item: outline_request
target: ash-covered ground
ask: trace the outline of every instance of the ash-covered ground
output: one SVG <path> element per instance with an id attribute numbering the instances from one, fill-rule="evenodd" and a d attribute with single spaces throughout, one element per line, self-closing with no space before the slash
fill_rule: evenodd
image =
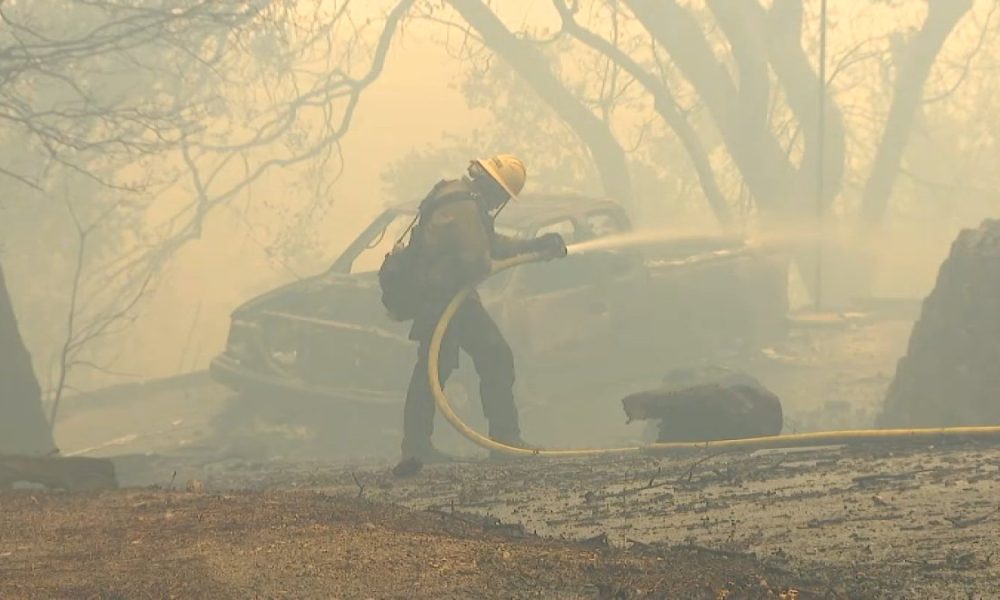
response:
<path id="1" fill-rule="evenodd" d="M 1000 447 L 965 446 L 825 448 L 797 451 L 569 460 L 532 459 L 503 463 L 479 461 L 423 468 L 409 477 L 393 476 L 390 464 L 345 466 L 323 461 L 133 458 L 118 464 L 167 478 L 161 485 L 95 494 L 22 490 L 0 494 L 0 597 L 61 597 L 128 598 L 154 597 L 533 598 L 780 598 L 941 598 L 994 598 L 1000 596 L 1000 560 L 996 533 L 1000 518 Z"/>
<path id="2" fill-rule="evenodd" d="M 427 467 L 406 478 L 392 475 L 397 441 L 392 414 L 370 416 L 386 425 L 376 437 L 358 412 L 346 423 L 333 418 L 343 412 L 297 422 L 289 405 L 277 403 L 270 414 L 203 382 L 184 390 L 136 401 L 125 397 L 72 401 L 60 433 L 66 453 L 113 456 L 124 491 L 95 494 L 23 490 L 0 494 L 0 597 L 175 597 L 514 598 L 999 598 L 1000 448 L 982 445 L 826 447 L 791 451 L 490 462 L 442 429 L 441 442 L 467 460 L 455 464 Z M 784 398 L 788 431 L 870 426 L 905 346 L 909 321 L 849 318 L 836 323 L 802 324 L 782 345 L 730 363 L 757 375 Z M 596 423 L 567 421 L 561 433 L 564 442 L 638 440 L 649 433 L 641 423 L 625 427 L 619 414 L 602 429 Z M 245 415 L 243 428 L 219 430 L 218 418 Z M 527 421 L 525 430 L 537 440 L 543 431 Z M 621 410 L 611 397 L 608 414 Z"/>

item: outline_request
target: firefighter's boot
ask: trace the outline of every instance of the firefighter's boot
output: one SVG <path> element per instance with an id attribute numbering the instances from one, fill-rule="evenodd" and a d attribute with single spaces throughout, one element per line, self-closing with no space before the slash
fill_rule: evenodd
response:
<path id="1" fill-rule="evenodd" d="M 430 440 L 416 442 L 404 438 L 402 445 L 402 462 L 412 458 L 417 460 L 423 464 L 437 464 L 453 462 L 454 458 L 434 447 Z"/>

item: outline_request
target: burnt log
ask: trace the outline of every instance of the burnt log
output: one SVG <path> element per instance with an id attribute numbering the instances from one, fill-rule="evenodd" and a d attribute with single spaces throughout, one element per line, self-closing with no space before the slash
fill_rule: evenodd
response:
<path id="1" fill-rule="evenodd" d="M 749 375 L 723 369 L 709 369 L 692 372 L 677 372 L 668 377 L 663 388 L 631 394 L 622 400 L 628 420 L 659 420 L 658 442 L 696 442 L 780 435 L 783 423 L 783 414 L 780 399 Z"/>

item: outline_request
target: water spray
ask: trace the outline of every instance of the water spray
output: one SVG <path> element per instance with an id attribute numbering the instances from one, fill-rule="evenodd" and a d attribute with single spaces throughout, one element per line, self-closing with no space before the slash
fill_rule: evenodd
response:
<path id="1" fill-rule="evenodd" d="M 830 246 L 847 245 L 847 240 L 839 238 L 829 233 L 823 233 L 805 226 L 782 228 L 771 228 L 764 232 L 743 238 L 734 235 L 716 234 L 692 233 L 671 229 L 641 229 L 624 233 L 596 238 L 568 245 L 567 250 L 569 255 L 577 255 L 592 252 L 677 244 L 705 245 L 710 244 L 716 247 L 765 249 L 773 251 L 789 250 L 795 247 L 813 247 L 821 238 Z"/>
<path id="2" fill-rule="evenodd" d="M 603 251 L 675 243 L 735 242 L 741 242 L 738 238 L 731 236 L 699 234 L 684 234 L 675 230 L 659 229 L 646 229 L 602 237 L 571 244 L 567 248 L 569 254 L 580 254 L 595 251 Z"/>

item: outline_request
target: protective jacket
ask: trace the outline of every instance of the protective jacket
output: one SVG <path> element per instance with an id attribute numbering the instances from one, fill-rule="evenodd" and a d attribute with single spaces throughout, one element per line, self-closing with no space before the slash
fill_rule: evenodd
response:
<path id="1" fill-rule="evenodd" d="M 506 258 L 530 250 L 532 241 L 519 240 L 495 233 L 493 217 L 465 179 L 439 182 L 421 205 L 421 221 L 414 234 L 419 250 L 417 268 L 422 277 L 426 292 L 426 303 L 435 307 L 448 301 L 460 289 L 485 277 L 490 271 L 492 260 Z"/>

